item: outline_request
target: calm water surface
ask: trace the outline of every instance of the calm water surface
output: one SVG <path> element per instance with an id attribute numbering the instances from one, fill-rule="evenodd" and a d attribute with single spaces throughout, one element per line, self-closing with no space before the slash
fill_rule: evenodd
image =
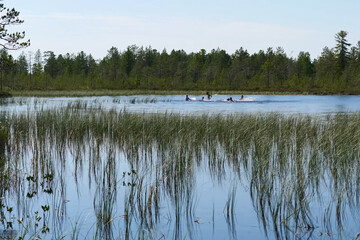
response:
<path id="1" fill-rule="evenodd" d="M 46 239 L 54 239 L 63 234 L 69 239 L 73 235 L 77 235 L 79 239 L 93 239 L 93 235 L 100 234 L 101 238 L 116 239 L 270 239 L 329 239 L 354 238 L 360 230 L 358 210 L 345 205 L 339 214 L 333 193 L 327 189 L 329 183 L 323 182 L 321 198 L 310 202 L 307 212 L 313 221 L 311 226 L 305 224 L 306 221 L 293 222 L 288 226 L 276 225 L 272 220 L 272 203 L 263 207 L 260 194 L 250 188 L 254 184 L 251 176 L 243 168 L 236 172 L 232 166 L 224 165 L 221 170 L 211 171 L 207 162 L 203 161 L 192 166 L 191 176 L 178 183 L 171 183 L 182 189 L 169 189 L 169 193 L 163 192 L 158 196 L 161 204 L 156 211 L 146 208 L 153 190 L 158 165 L 142 153 L 135 173 L 124 152 L 120 149 L 112 149 L 104 143 L 99 150 L 99 164 L 94 169 L 90 147 L 85 145 L 78 146 L 68 146 L 59 156 L 58 149 L 47 149 L 47 154 L 57 162 L 52 170 L 57 177 L 52 183 L 42 182 L 53 190 L 52 194 L 40 192 L 33 198 L 27 195 L 33 189 L 42 189 L 24 178 L 35 172 L 32 160 L 36 157 L 33 151 L 25 149 L 22 157 L 25 164 L 21 168 L 18 178 L 24 180 L 13 193 L 8 193 L 6 202 L 7 206 L 12 206 L 16 209 L 10 214 L 14 219 L 21 214 L 41 211 L 41 206 L 49 205 L 52 213 L 41 217 L 51 219 L 50 233 L 46 234 Z M 181 95 L 163 96 L 140 96 L 60 98 L 17 98 L 2 100 L 0 111 L 4 113 L 31 114 L 44 109 L 62 108 L 71 105 L 87 108 L 124 110 L 132 112 L 161 113 L 167 112 L 185 114 L 232 114 L 276 112 L 286 114 L 297 114 L 324 115 L 338 113 L 360 112 L 360 96 L 305 96 L 253 95 L 245 96 L 245 101 L 227 102 L 228 95 L 214 95 L 210 101 L 198 101 L 203 96 L 192 96 L 196 101 L 184 101 L 185 97 Z M 138 209 L 143 208 L 143 212 L 136 209 L 131 218 L 125 214 L 132 196 L 139 197 L 141 193 L 142 199 L 134 202 Z M 112 213 L 111 224 L 104 224 L 104 218 L 99 218 L 99 212 L 104 216 L 107 211 Z M 293 208 L 296 215 L 296 206 L 291 206 L 294 202 L 279 202 L 286 211 Z M 340 226 L 336 216 L 344 213 L 346 221 Z M 276 188 L 273 196 L 267 196 L 276 203 Z M 111 167 L 107 165 L 109 157 L 113 159 Z M 143 192 L 139 193 L 139 186 L 142 182 Z M 239 95 L 231 95 L 234 100 L 239 99 Z M 132 184 L 136 184 L 137 190 L 132 190 Z M 359 199 L 358 195 L 347 197 Z M 232 209 L 228 215 L 228 206 Z M 263 214 L 260 208 L 266 208 Z M 141 217 L 146 211 L 147 217 Z M 112 185 L 108 179 L 117 184 Z"/>
<path id="2" fill-rule="evenodd" d="M 169 95 L 165 96 L 153 95 L 141 95 L 137 96 L 99 97 L 91 97 L 67 98 L 63 97 L 53 98 L 14 98 L 11 100 L 6 100 L 7 104 L 1 107 L 1 111 L 15 111 L 19 112 L 37 109 L 63 107 L 75 102 L 80 104 L 84 104 L 88 107 L 98 108 L 97 107 L 122 110 L 124 108 L 129 111 L 158 113 L 169 112 L 185 114 L 228 114 L 276 112 L 288 114 L 312 114 L 319 115 L 336 113 L 341 112 L 353 112 L 360 111 L 360 96 L 324 96 L 282 95 L 251 95 L 245 96 L 245 101 L 238 101 L 241 95 L 214 95 L 210 101 L 199 101 L 203 96 L 189 96 L 197 100 L 186 102 L 184 95 Z M 235 102 L 227 102 L 226 99 L 230 97 L 234 98 Z"/>

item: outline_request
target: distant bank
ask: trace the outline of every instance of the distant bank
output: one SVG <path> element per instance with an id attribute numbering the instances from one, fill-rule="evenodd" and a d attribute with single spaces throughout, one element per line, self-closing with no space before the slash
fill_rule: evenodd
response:
<path id="1" fill-rule="evenodd" d="M 0 98 L 16 96 L 20 96 L 27 97 L 31 96 L 38 97 L 56 97 L 65 96 L 69 97 L 94 96 L 115 96 L 138 95 L 187 95 L 185 94 L 194 95 L 206 95 L 207 90 L 141 90 L 113 90 L 102 89 L 98 90 L 33 90 L 11 91 L 6 91 L 0 92 Z M 337 92 L 327 91 L 279 91 L 274 90 L 270 91 L 240 91 L 221 90 L 217 91 L 211 91 L 211 94 L 216 95 L 283 95 L 360 95 L 360 92 L 356 91 L 350 92 L 341 91 Z"/>

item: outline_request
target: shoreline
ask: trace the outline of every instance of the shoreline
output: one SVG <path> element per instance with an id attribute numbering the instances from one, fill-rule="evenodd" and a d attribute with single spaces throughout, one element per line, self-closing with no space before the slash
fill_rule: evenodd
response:
<path id="1" fill-rule="evenodd" d="M 38 90 L 12 91 L 6 92 L 1 92 L 4 94 L 0 94 L 0 98 L 3 97 L 70 97 L 75 97 L 98 96 L 120 96 L 143 95 L 206 95 L 207 90 L 191 90 L 187 91 L 183 90 L 168 90 L 170 91 L 162 90 L 114 90 L 100 89 L 98 90 L 48 90 L 44 91 Z M 313 91 L 315 92 L 283 91 L 255 91 L 223 90 L 219 90 L 217 91 L 208 91 L 213 95 L 316 95 L 320 96 L 323 95 L 346 96 L 355 95 L 360 95 L 355 93 L 347 92 L 332 93 L 330 92 L 321 92 Z"/>

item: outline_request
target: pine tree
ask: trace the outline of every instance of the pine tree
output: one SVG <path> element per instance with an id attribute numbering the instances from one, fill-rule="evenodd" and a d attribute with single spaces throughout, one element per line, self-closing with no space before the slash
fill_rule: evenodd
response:
<path id="1" fill-rule="evenodd" d="M 10 50 L 14 50 L 29 46 L 30 44 L 30 40 L 24 41 L 23 40 L 25 37 L 25 32 L 19 33 L 21 32 L 16 32 L 12 33 L 8 32 L 8 26 L 12 25 L 16 25 L 24 22 L 18 18 L 20 13 L 13 8 L 11 9 L 5 7 L 4 4 L 0 4 L 0 45 L 3 49 Z M 3 87 L 2 79 L 1 77 L 0 90 L 1 92 Z M 3 70 L 1 67 L 0 71 L 0 75 Z"/>
<path id="2" fill-rule="evenodd" d="M 349 52 L 348 48 L 351 44 L 348 43 L 346 37 L 348 33 L 345 31 L 341 30 L 340 32 L 335 35 L 335 39 L 337 43 L 335 47 L 335 53 L 337 58 L 339 70 L 341 74 L 342 73 L 346 66 L 348 60 Z"/>

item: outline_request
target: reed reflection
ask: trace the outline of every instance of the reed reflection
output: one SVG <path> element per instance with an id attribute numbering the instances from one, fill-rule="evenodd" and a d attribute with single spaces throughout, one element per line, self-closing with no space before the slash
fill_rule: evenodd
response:
<path id="1" fill-rule="evenodd" d="M 38 181 L 28 182 L 29 193 L 47 189 L 62 189 L 51 195 L 62 215 L 58 216 L 54 211 L 50 217 L 55 224 L 66 218 L 66 184 L 71 184 L 64 173 L 71 171 L 75 184 L 87 177 L 90 192 L 95 189 L 92 195 L 96 229 L 93 235 L 105 239 L 122 237 L 126 239 L 141 238 L 159 239 L 164 236 L 174 239 L 182 239 L 187 236 L 193 239 L 197 239 L 197 174 L 206 171 L 210 180 L 226 187 L 232 186 L 227 201 L 223 203 L 226 209 L 224 219 L 230 232 L 229 238 L 236 239 L 239 234 L 236 225 L 236 204 L 238 184 L 249 185 L 252 203 L 265 234 L 268 238 L 284 239 L 329 234 L 340 236 L 354 234 L 354 228 L 347 228 L 348 218 L 359 219 L 359 184 L 360 128 L 360 114 L 341 114 L 324 118 L 301 116 L 285 116 L 277 114 L 228 116 L 184 116 L 169 114 L 136 114 L 123 111 L 102 111 L 70 106 L 64 109 L 45 110 L 33 114 L 21 115 L 1 114 L 0 120 L 9 131 L 11 139 L 4 144 L 2 172 L 2 184 L 9 168 L 14 176 L 1 187 L 16 184 L 18 188 L 2 187 L 2 198 L 7 199 L 16 199 L 18 210 L 26 206 L 27 198 L 15 190 L 24 185 L 25 179 L 18 174 L 23 171 Z M 50 172 L 54 179 L 50 185 L 40 183 Z M 9 194 L 12 190 L 16 197 L 12 198 Z M 32 211 L 27 207 L 24 212 Z M 60 228 L 57 234 L 65 230 Z"/>

